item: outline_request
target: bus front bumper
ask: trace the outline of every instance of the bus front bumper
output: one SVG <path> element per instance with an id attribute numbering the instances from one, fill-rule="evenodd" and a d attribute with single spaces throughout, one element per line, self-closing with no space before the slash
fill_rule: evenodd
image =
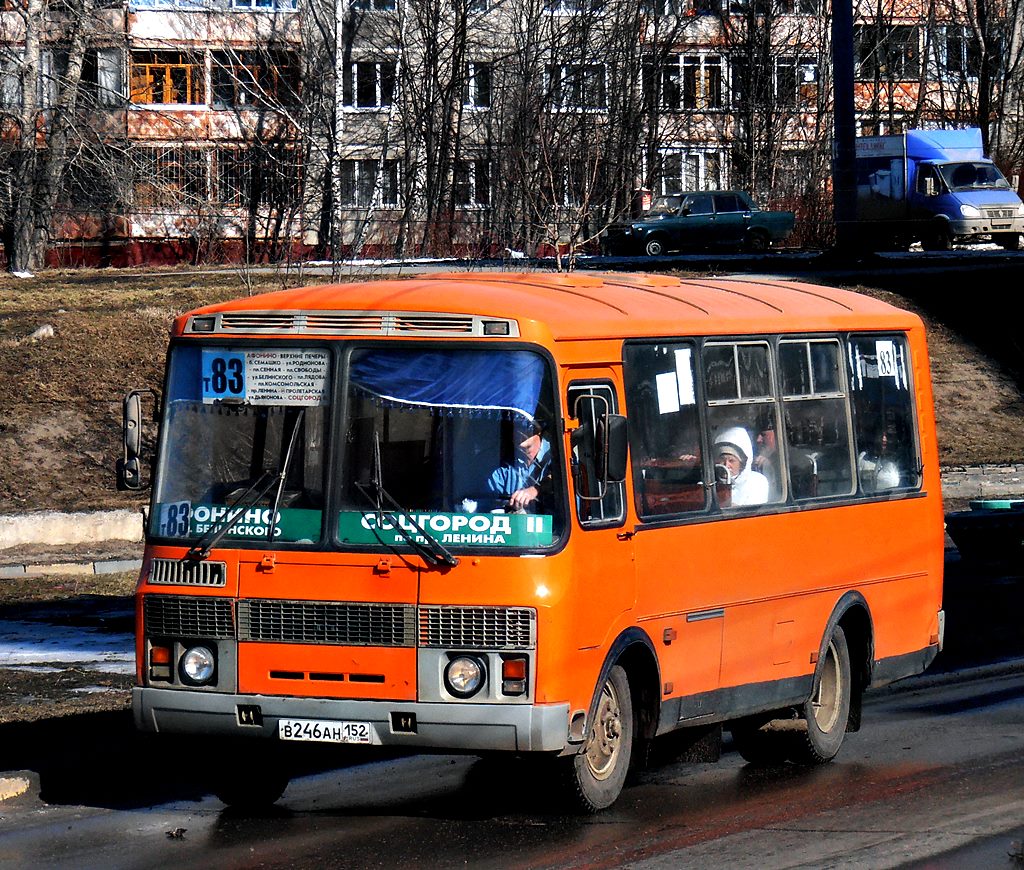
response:
<path id="1" fill-rule="evenodd" d="M 280 719 L 297 719 L 336 723 L 347 722 L 370 723 L 373 745 L 396 747 L 444 749 L 452 751 L 482 751 L 551 752 L 564 750 L 568 746 L 569 704 L 535 705 L 521 704 L 415 703 L 244 695 L 135 687 L 132 700 L 135 725 L 142 731 L 261 737 L 277 740 Z"/>

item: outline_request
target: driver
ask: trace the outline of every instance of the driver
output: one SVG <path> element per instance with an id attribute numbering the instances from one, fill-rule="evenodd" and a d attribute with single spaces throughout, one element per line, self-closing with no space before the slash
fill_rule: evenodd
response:
<path id="1" fill-rule="evenodd" d="M 550 445 L 543 435 L 542 425 L 535 420 L 517 420 L 514 430 L 513 442 L 516 447 L 516 454 L 512 462 L 503 464 L 493 471 L 487 483 L 487 490 L 508 501 L 508 509 L 515 512 L 536 511 L 542 485 L 550 475 Z"/>

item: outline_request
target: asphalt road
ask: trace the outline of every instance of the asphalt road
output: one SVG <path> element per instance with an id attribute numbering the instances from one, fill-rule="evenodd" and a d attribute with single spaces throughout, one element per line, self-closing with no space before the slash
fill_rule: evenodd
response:
<path id="1" fill-rule="evenodd" d="M 206 771 L 219 750 L 211 741 L 136 734 L 127 713 L 97 714 L 0 727 L 0 778 L 22 770 L 33 786 L 25 794 L 0 802 L 0 867 L 374 867 L 758 867 L 1013 867 L 1013 842 L 1024 839 L 1024 636 L 1020 629 L 1024 584 L 1017 565 L 980 566 L 952 559 L 946 569 L 947 646 L 929 675 L 869 694 L 861 733 L 849 735 L 837 761 L 814 770 L 746 766 L 729 745 L 718 765 L 683 764 L 666 752 L 610 810 L 591 818 L 560 813 L 523 765 L 489 759 L 425 755 L 397 758 L 349 746 L 329 757 L 312 748 L 298 760 L 305 774 L 294 779 L 275 811 L 255 818 L 229 810 L 208 793 Z M 258 764 L 267 746 L 253 742 L 252 764 Z"/>

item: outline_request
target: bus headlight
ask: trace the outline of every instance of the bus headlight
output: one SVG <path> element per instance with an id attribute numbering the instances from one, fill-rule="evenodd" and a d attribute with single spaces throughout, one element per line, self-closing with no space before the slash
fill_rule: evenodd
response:
<path id="1" fill-rule="evenodd" d="M 186 650 L 179 662 L 179 673 L 184 682 L 191 685 L 203 685 L 212 681 L 215 673 L 215 657 L 213 651 L 205 646 L 195 646 Z"/>
<path id="2" fill-rule="evenodd" d="M 453 695 L 460 698 L 468 698 L 477 693 L 484 684 L 486 679 L 486 669 L 482 660 L 474 656 L 460 655 L 455 657 L 449 662 L 444 671 L 444 681 L 446 689 Z"/>
<path id="3" fill-rule="evenodd" d="M 960 211 L 962 215 L 967 218 L 977 218 L 981 217 L 981 210 L 974 206 L 967 204 L 960 204 Z"/>

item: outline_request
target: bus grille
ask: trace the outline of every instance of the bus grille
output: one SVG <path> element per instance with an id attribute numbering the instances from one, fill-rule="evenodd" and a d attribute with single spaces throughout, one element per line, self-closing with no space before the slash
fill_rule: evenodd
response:
<path id="1" fill-rule="evenodd" d="M 234 624 L 231 600 L 223 598 L 178 596 L 149 595 L 144 597 L 144 619 L 146 634 L 150 636 L 163 636 L 215 638 L 234 638 Z"/>
<path id="2" fill-rule="evenodd" d="M 147 583 L 158 585 L 186 585 L 216 587 L 224 587 L 226 583 L 226 564 L 222 562 L 201 562 L 173 559 L 153 558 Z"/>
<path id="3" fill-rule="evenodd" d="M 314 643 L 334 645 L 408 647 L 415 645 L 415 609 L 412 605 L 343 603 L 275 600 L 247 600 L 238 603 L 239 640 L 292 643 Z"/>
<path id="4" fill-rule="evenodd" d="M 419 646 L 432 647 L 486 649 L 533 649 L 536 643 L 536 615 L 533 609 L 525 608 L 444 607 L 431 606 L 419 608 Z"/>
<path id="5" fill-rule="evenodd" d="M 1015 217 L 1017 209 L 1013 208 L 984 208 L 983 212 L 986 218 L 991 219 L 1007 219 Z"/>

